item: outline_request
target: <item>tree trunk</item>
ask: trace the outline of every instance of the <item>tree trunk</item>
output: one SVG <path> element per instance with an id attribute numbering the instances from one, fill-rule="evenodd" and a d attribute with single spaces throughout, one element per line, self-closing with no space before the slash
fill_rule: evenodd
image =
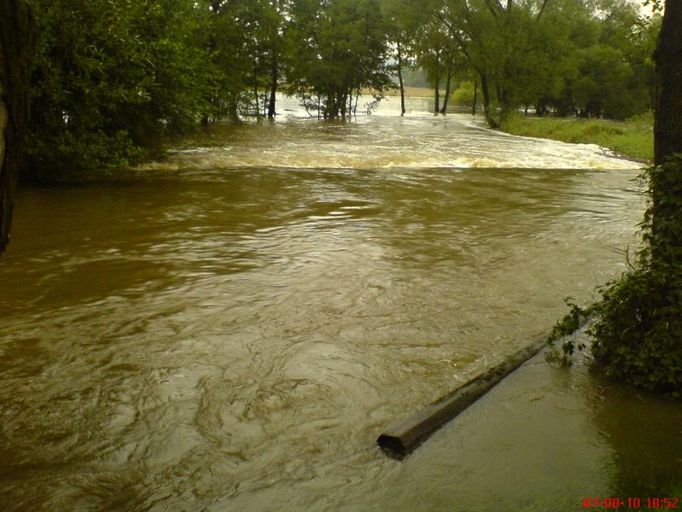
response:
<path id="1" fill-rule="evenodd" d="M 664 16 L 657 46 L 654 56 L 657 75 L 657 95 L 654 129 L 654 162 L 656 166 L 664 166 L 653 170 L 651 184 L 652 203 L 651 214 L 651 227 L 652 231 L 651 248 L 652 264 L 678 268 L 682 263 L 682 230 L 679 226 L 682 222 L 682 205 L 679 198 L 682 193 L 682 29 L 682 0 L 666 0 Z M 666 164 L 676 153 L 681 155 L 679 159 Z"/>
<path id="2" fill-rule="evenodd" d="M 476 115 L 477 106 L 478 86 L 478 81 L 474 79 L 474 93 L 472 107 L 472 116 Z"/>
<path id="3" fill-rule="evenodd" d="M 28 4 L 23 0 L 0 0 L 0 254 L 5 250 L 9 242 L 17 175 L 20 165 L 29 111 L 29 87 L 35 41 L 35 26 Z"/>
<path id="4" fill-rule="evenodd" d="M 449 65 L 447 70 L 446 81 L 446 85 L 445 94 L 442 107 L 440 110 L 441 114 L 445 115 L 447 112 L 448 105 L 451 92 L 452 70 L 451 64 Z"/>
<path id="5" fill-rule="evenodd" d="M 346 119 L 347 115 L 347 93 L 343 93 L 345 94 L 339 96 L 338 104 L 340 108 L 340 116 L 342 119 Z"/>
<path id="6" fill-rule="evenodd" d="M 499 124 L 494 119 L 490 110 L 490 94 L 487 75 L 485 72 L 479 72 L 480 77 L 481 81 L 481 89 L 483 100 L 483 105 L 484 115 L 488 124 L 492 128 L 498 128 Z"/>
<path id="7" fill-rule="evenodd" d="M 398 41 L 397 46 L 397 57 L 398 61 L 397 68 L 397 72 L 399 83 L 400 88 L 401 106 L 401 117 L 406 113 L 405 96 L 404 82 L 402 72 L 402 52 L 400 43 Z"/>
<path id="8" fill-rule="evenodd" d="M 678 0 L 666 0 L 664 16 L 657 46 L 654 56 L 658 80 L 655 122 L 655 164 L 659 165 L 675 153 L 682 153 L 682 95 L 681 91 L 682 83 L 682 2 Z"/>
<path id="9" fill-rule="evenodd" d="M 434 73 L 434 103 L 435 101 L 434 109 L 434 113 L 438 114 L 440 110 L 440 93 L 439 89 L 440 85 L 440 50 L 436 57 L 436 63 Z"/>
<path id="10" fill-rule="evenodd" d="M 279 72 L 278 67 L 278 63 L 277 56 L 274 54 L 272 60 L 271 73 L 270 96 L 269 99 L 267 115 L 269 119 L 274 119 L 276 115 L 276 96 L 278 85 Z"/>
<path id="11" fill-rule="evenodd" d="M 505 92 L 502 89 L 499 83 L 495 83 L 495 92 L 497 100 L 497 105 L 501 112 L 503 113 L 507 111 L 506 98 Z"/>
<path id="12" fill-rule="evenodd" d="M 257 85 L 255 85 L 253 90 L 255 105 L 256 112 L 255 112 L 257 120 L 258 118 L 259 120 L 261 115 L 260 108 L 260 99 L 258 91 Z"/>

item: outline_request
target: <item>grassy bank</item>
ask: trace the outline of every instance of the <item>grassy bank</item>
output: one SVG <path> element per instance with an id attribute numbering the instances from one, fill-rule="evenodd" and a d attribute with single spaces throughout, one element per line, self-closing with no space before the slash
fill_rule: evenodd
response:
<path id="1" fill-rule="evenodd" d="M 406 97 L 426 97 L 430 98 L 434 96 L 434 92 L 433 88 L 413 87 L 408 86 L 404 88 Z M 400 96 L 400 89 L 392 89 L 385 94 L 395 96 Z M 441 91 L 441 94 L 444 94 L 444 91 Z"/>
<path id="2" fill-rule="evenodd" d="M 600 119 L 559 118 L 549 117 L 528 117 L 519 114 L 508 116 L 502 121 L 501 129 L 509 134 L 545 138 L 574 143 L 589 143 L 608 148 L 625 157 L 641 161 L 648 162 L 653 159 L 653 119 L 651 114 L 642 115 L 625 121 L 616 121 Z"/>
<path id="3" fill-rule="evenodd" d="M 433 88 L 415 87 L 407 86 L 403 89 L 405 89 L 405 97 L 416 97 L 420 98 L 425 97 L 433 97 L 434 93 Z M 383 94 L 386 96 L 400 96 L 400 90 L 397 86 L 394 88 L 383 90 Z M 361 91 L 363 95 L 371 95 L 372 91 L 366 88 Z M 445 91 L 441 89 L 441 94 L 444 95 Z"/>

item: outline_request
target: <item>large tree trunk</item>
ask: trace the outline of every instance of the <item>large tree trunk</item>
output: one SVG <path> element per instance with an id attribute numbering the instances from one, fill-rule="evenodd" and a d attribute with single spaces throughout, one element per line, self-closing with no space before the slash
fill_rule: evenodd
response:
<path id="1" fill-rule="evenodd" d="M 35 31 L 33 19 L 29 8 L 24 0 L 0 0 L 0 254 L 4 251 L 9 241 L 17 176 L 21 158 L 28 117 L 29 85 L 35 39 Z"/>
<path id="2" fill-rule="evenodd" d="M 655 122 L 655 164 L 659 165 L 675 153 L 682 153 L 682 92 L 682 37 L 682 0 L 666 0 L 664 17 L 656 51 L 654 55 L 656 66 L 658 81 Z"/>
<path id="3" fill-rule="evenodd" d="M 679 226 L 682 222 L 682 206 L 680 199 L 682 192 L 682 158 L 668 164 L 664 165 L 673 155 L 682 153 L 682 0 L 666 0 L 664 16 L 657 46 L 654 56 L 657 74 L 657 95 L 654 132 L 654 164 L 659 167 L 652 174 L 651 191 L 652 195 L 651 222 L 652 233 L 651 244 L 652 264 L 675 267 L 682 265 L 682 230 Z"/>

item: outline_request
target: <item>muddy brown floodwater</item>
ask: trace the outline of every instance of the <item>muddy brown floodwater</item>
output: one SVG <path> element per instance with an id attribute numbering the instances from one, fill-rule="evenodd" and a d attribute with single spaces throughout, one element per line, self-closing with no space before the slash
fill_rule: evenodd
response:
<path id="1" fill-rule="evenodd" d="M 218 127 L 172 152 L 167 160 L 111 176 L 46 187 L 23 188 L 19 193 L 13 243 L 0 262 L 0 497 L 4 510 L 240 511 L 245 510 L 410 510 L 474 510 L 461 503 L 495 504 L 519 485 L 513 481 L 484 490 L 442 462 L 458 460 L 459 444 L 442 444 L 438 454 L 413 456 L 410 471 L 421 483 L 409 499 L 396 499 L 408 487 L 400 463 L 386 458 L 373 443 L 382 428 L 544 333 L 565 310 L 564 297 L 589 302 L 596 286 L 624 271 L 627 247 L 632 247 L 644 204 L 636 182 L 638 164 L 609 156 L 601 148 L 509 136 L 488 130 L 464 114 L 436 117 L 419 113 L 419 103 L 405 119 L 394 115 L 396 99 L 375 113 L 344 124 L 307 119 L 290 99 L 277 121 Z M 612 482 L 613 450 L 595 425 L 594 443 L 578 450 L 594 474 L 584 481 Z M 505 466 L 495 453 L 475 450 L 479 467 Z M 523 448 L 514 456 L 530 475 L 551 472 L 538 469 Z M 533 483 L 536 494 L 556 492 L 556 481 L 545 478 Z M 506 419 L 490 409 L 487 425 L 505 425 Z M 559 471 L 558 478 L 580 485 L 583 479 Z M 674 404 L 659 413 L 679 420 Z M 519 449 L 534 437 L 518 431 Z M 628 421 L 612 406 L 613 421 Z M 566 399 L 565 408 L 588 408 Z"/>

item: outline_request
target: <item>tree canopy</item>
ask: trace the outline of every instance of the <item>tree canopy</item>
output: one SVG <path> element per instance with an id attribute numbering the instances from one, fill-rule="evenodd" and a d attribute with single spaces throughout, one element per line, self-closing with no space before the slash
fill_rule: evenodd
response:
<path id="1" fill-rule="evenodd" d="M 453 84 L 474 79 L 490 124 L 495 125 L 502 114 L 522 107 L 543 114 L 626 117 L 652 108 L 654 75 L 652 53 L 661 19 L 643 19 L 634 3 L 627 0 L 442 0 L 266 0 L 31 0 L 37 22 L 38 46 L 30 93 L 34 107 L 30 125 L 29 167 L 36 173 L 51 174 L 82 169 L 114 169 L 158 153 L 166 141 L 214 120 L 247 116 L 276 116 L 277 91 L 297 95 L 312 115 L 328 118 L 347 117 L 356 112 L 358 95 L 370 93 L 378 101 L 387 89 L 402 85 L 403 70 L 417 66 L 423 68 L 437 95 L 435 111 L 445 113 Z M 440 106 L 440 88 L 446 91 Z"/>

